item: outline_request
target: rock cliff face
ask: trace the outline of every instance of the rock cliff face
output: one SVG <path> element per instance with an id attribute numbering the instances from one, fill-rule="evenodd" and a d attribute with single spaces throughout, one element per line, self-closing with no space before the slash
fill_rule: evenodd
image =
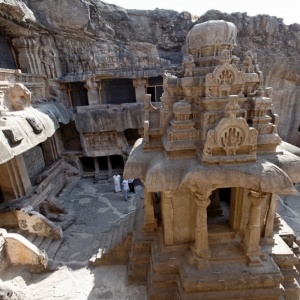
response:
<path id="1" fill-rule="evenodd" d="M 225 20 L 234 23 L 238 29 L 237 45 L 233 53 L 243 60 L 245 51 L 249 49 L 257 54 L 260 67 L 264 75 L 264 85 L 274 87 L 273 99 L 274 107 L 280 118 L 278 130 L 281 137 L 286 141 L 295 145 L 300 146 L 298 131 L 300 124 L 300 105 L 297 100 L 300 95 L 300 71 L 298 62 L 300 57 L 300 24 L 285 25 L 282 19 L 265 15 L 250 17 L 245 13 L 238 13 L 228 14 L 213 10 L 209 11 L 195 22 L 192 22 L 190 13 L 156 9 L 152 11 L 131 10 L 105 3 L 99 0 L 89 0 L 39 1 L 31 0 L 17 1 L 12 0 L 6 1 L 0 0 L 0 5 L 3 21 L 0 26 L 0 31 L 11 39 L 16 51 L 22 71 L 37 74 L 41 72 L 41 68 L 36 70 L 31 66 L 22 66 L 22 56 L 29 43 L 24 43 L 21 39 L 30 39 L 33 51 L 38 52 L 33 48 L 43 43 L 40 39 L 41 34 L 47 36 L 51 49 L 57 53 L 54 64 L 57 69 L 57 74 L 62 82 L 82 81 L 95 74 L 106 74 L 110 76 L 133 78 L 143 76 L 144 72 L 137 75 L 136 71 L 152 70 L 149 76 L 156 76 L 171 65 L 181 68 L 182 50 L 184 48 L 186 35 L 193 25 L 210 20 Z M 13 23 L 4 20 L 10 19 L 18 21 Z"/>

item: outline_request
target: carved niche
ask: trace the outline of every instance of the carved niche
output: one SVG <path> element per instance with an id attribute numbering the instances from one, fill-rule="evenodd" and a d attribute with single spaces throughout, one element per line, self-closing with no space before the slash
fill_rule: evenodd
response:
<path id="1" fill-rule="evenodd" d="M 238 85 L 240 90 L 243 89 L 246 81 L 246 76 L 244 71 L 238 71 L 236 65 L 230 63 L 230 57 L 229 50 L 223 50 L 221 54 L 220 61 L 220 65 L 217 66 L 213 72 L 206 75 L 205 85 L 206 91 L 206 97 L 216 96 L 217 97 L 228 96 L 232 85 Z M 217 88 L 217 94 L 211 95 L 212 88 Z"/>
<path id="2" fill-rule="evenodd" d="M 238 102 L 238 96 L 234 95 L 235 96 L 229 96 L 229 101 L 225 108 L 226 117 L 221 119 L 214 129 L 208 131 L 202 154 L 202 162 L 208 164 L 229 164 L 239 162 L 249 162 L 256 161 L 256 152 L 258 131 L 254 128 L 250 128 L 244 118 L 236 117 L 240 110 Z"/>

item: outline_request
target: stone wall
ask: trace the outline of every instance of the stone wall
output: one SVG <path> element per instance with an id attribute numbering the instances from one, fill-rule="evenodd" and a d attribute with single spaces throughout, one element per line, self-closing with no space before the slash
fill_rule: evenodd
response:
<path id="1" fill-rule="evenodd" d="M 23 153 L 24 158 L 27 170 L 30 178 L 37 174 L 45 167 L 45 163 L 42 150 L 41 147 L 37 146 L 36 146 L 32 148 Z"/>

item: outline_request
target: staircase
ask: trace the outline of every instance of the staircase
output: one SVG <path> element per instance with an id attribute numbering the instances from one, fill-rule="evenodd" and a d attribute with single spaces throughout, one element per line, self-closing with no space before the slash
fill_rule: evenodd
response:
<path id="1" fill-rule="evenodd" d="M 89 261 L 90 266 L 96 266 L 114 264 L 123 264 L 127 262 L 130 249 L 131 249 L 131 242 L 135 216 L 135 210 L 134 210 L 124 217 L 119 223 L 115 225 L 113 229 L 109 231 L 104 234 L 99 247 L 98 253 L 92 256 Z"/>

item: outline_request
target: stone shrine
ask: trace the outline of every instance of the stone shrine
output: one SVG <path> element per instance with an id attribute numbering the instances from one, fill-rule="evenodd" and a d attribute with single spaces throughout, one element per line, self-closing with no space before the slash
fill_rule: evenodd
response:
<path id="1" fill-rule="evenodd" d="M 153 106 L 147 94 L 145 98 L 144 138 L 137 141 L 125 165 L 125 178 L 140 178 L 144 185 L 144 219 L 142 231 L 137 242 L 150 244 L 147 282 L 149 299 L 298 299 L 300 290 L 297 282 L 296 257 L 280 236 L 274 232 L 278 195 L 291 195 L 296 192 L 293 183 L 300 181 L 299 169 L 300 159 L 280 146 L 281 140 L 277 133 L 278 116 L 272 108 L 272 88 L 263 88 L 263 75 L 259 68 L 255 54 L 247 50 L 244 63 L 238 64 L 239 58 L 232 54 L 236 42 L 237 30 L 234 24 L 220 20 L 195 25 L 187 35 L 182 74 L 175 76 L 165 71 L 163 85 L 164 91 L 161 98 L 161 106 Z M 136 250 L 136 255 L 131 255 L 129 279 L 133 281 L 140 280 L 145 273 L 145 262 Z"/>
<path id="2" fill-rule="evenodd" d="M 211 9 L 199 18 L 189 13 L 158 9 L 146 11 L 127 9 L 97 0 L 38 1 L 34 0 L 0 0 L 0 297 L 11 299 L 130 299 L 135 300 L 148 299 L 299 299 L 300 208 L 299 204 L 300 190 L 300 133 L 299 84 L 300 24 L 284 25 L 283 19 L 262 15 L 251 17 L 244 13 L 225 14 Z M 115 192 L 112 180 L 113 172 L 124 178 L 135 179 L 135 191 L 125 203 L 123 194 Z"/>

